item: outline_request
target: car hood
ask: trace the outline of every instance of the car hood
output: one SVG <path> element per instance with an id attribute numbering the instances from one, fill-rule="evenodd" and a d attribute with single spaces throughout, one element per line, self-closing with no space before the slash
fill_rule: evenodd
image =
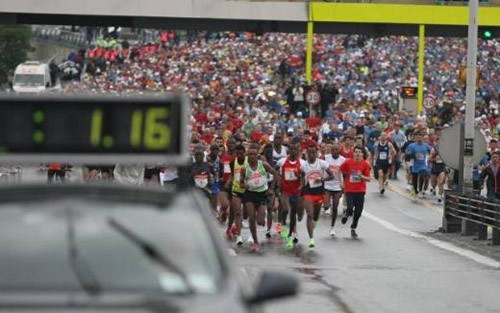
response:
<path id="1" fill-rule="evenodd" d="M 130 294 L 118 294 L 92 297 L 81 293 L 61 295 L 62 294 L 24 294 L 8 292 L 0 294 L 0 313 L 15 311 L 17 313 L 40 313 L 41 310 L 46 311 L 50 310 L 51 313 L 94 313 L 100 311 L 104 311 L 107 313 L 143 313 L 162 312 L 168 313 L 187 312 L 194 313 L 221 312 L 242 313 L 247 311 L 240 300 L 232 294 L 223 293 L 215 295 L 183 296 L 147 297 L 149 296 Z"/>

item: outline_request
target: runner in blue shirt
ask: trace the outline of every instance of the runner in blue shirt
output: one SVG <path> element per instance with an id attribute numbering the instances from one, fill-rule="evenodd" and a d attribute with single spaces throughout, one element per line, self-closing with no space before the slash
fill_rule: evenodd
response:
<path id="1" fill-rule="evenodd" d="M 430 172 L 428 164 L 428 159 L 431 149 L 429 145 L 423 142 L 423 134 L 417 133 L 415 137 L 416 141 L 408 146 L 406 153 L 410 158 L 413 162 L 412 169 L 412 179 L 413 191 L 419 198 L 423 198 L 423 188 L 425 179 L 429 174 Z"/>

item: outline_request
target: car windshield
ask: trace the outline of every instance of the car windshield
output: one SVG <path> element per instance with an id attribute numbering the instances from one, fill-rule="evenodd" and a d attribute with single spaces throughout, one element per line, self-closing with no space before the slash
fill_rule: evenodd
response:
<path id="1" fill-rule="evenodd" d="M 14 85 L 17 86 L 26 86 L 33 87 L 44 86 L 44 75 L 36 74 L 16 74 L 14 78 Z"/>
<path id="2" fill-rule="evenodd" d="M 85 267 L 85 276 L 91 276 L 101 293 L 114 292 L 123 292 L 181 294 L 192 292 L 199 294 L 212 294 L 217 293 L 223 274 L 223 268 L 202 218 L 196 210 L 190 210 L 187 199 L 180 199 L 165 209 L 161 209 L 146 205 L 102 202 L 94 203 L 83 202 L 10 204 L 0 205 L 0 287 L 1 291 L 32 292 L 38 291 L 60 293 L 75 291 L 82 291 L 81 274 L 73 261 L 71 250 L 77 250 L 77 267 Z M 166 266 L 160 266 L 145 255 L 138 246 L 110 226 L 110 220 L 115 221 L 159 251 L 185 275 L 183 277 Z M 71 222 L 68 222 L 68 214 L 72 215 Z M 70 227 L 73 235 L 67 235 Z"/>

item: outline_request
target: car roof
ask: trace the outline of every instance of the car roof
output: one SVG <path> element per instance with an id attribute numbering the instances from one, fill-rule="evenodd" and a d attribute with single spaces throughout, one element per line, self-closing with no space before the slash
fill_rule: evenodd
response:
<path id="1" fill-rule="evenodd" d="M 99 184 L 94 184 L 19 184 L 3 186 L 0 187 L 0 203 L 16 202 L 20 203 L 24 202 L 41 201 L 49 200 L 52 201 L 69 199 L 74 200 L 76 199 L 85 201 L 89 200 L 98 201 L 114 202 L 141 203 L 153 205 L 164 206 L 168 205 L 173 200 L 178 197 L 187 195 L 188 191 L 183 192 L 178 190 L 170 192 L 164 189 L 147 186 L 142 187 L 138 186 L 115 184 Z"/>

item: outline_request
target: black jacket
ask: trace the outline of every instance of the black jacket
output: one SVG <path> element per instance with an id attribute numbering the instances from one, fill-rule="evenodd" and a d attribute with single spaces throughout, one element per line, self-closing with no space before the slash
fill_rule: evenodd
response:
<path id="1" fill-rule="evenodd" d="M 500 192 L 500 166 L 498 166 L 496 171 L 495 173 L 489 164 L 481 173 L 481 183 L 484 183 L 485 178 L 487 178 L 487 188 L 489 191 Z"/>

